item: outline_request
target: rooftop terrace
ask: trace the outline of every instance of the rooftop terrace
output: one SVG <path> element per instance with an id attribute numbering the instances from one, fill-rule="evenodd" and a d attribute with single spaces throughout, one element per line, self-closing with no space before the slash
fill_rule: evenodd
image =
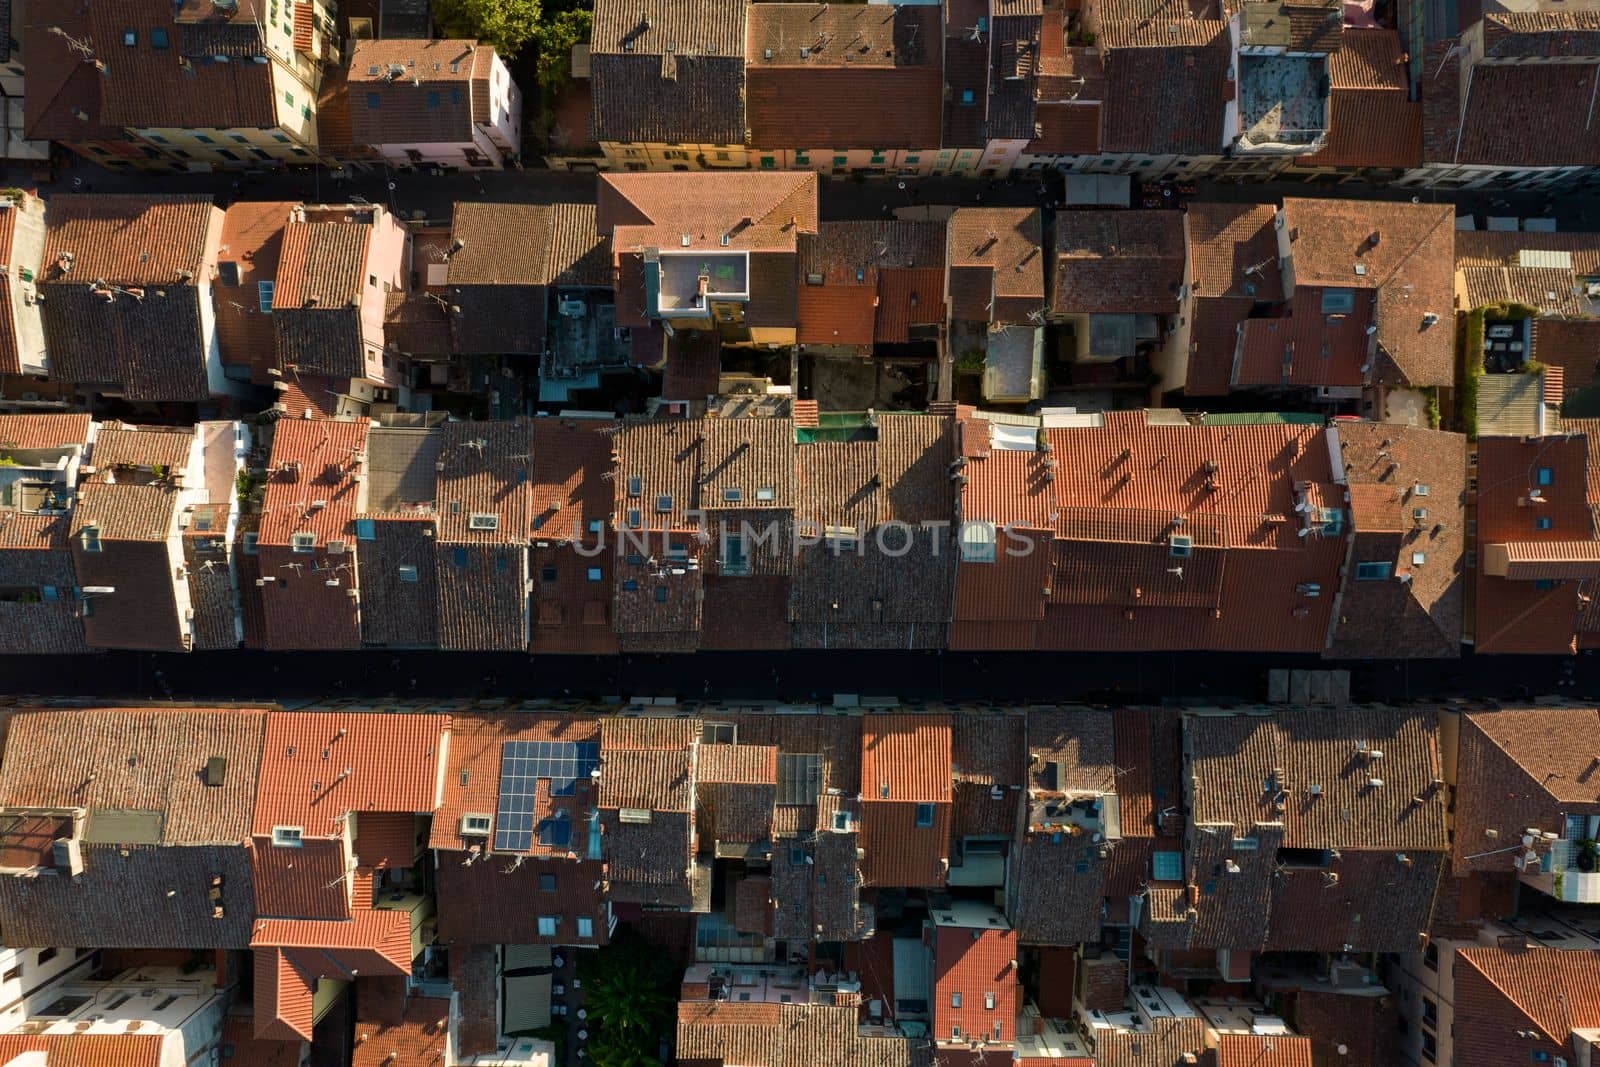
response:
<path id="1" fill-rule="evenodd" d="M 1324 139 L 1328 125 L 1328 101 L 1329 87 L 1326 56 L 1239 54 L 1239 106 L 1241 135 L 1237 147 L 1240 152 L 1259 154 L 1299 154 L 1315 150 Z"/>

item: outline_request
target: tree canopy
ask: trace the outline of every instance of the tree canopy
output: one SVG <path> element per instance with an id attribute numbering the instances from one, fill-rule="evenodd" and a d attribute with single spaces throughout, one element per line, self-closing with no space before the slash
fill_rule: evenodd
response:
<path id="1" fill-rule="evenodd" d="M 542 7 L 541 0 L 434 0 L 433 9 L 435 17 L 448 36 L 471 37 L 493 45 L 501 57 L 509 61 L 540 34 Z"/>

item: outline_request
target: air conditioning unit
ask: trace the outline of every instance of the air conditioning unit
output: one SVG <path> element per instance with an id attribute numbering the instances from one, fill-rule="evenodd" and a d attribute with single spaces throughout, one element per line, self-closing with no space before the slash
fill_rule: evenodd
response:
<path id="1" fill-rule="evenodd" d="M 64 838 L 52 841 L 52 857 L 54 866 L 59 870 L 73 876 L 84 874 L 84 866 L 81 841 L 76 838 Z"/>
<path id="2" fill-rule="evenodd" d="M 486 837 L 490 834 L 492 825 L 492 818 L 489 814 L 473 813 L 467 813 L 462 816 L 460 822 L 460 836 Z"/>

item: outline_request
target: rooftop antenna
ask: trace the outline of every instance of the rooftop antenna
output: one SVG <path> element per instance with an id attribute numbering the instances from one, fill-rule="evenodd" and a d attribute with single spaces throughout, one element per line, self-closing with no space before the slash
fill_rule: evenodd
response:
<path id="1" fill-rule="evenodd" d="M 94 50 L 90 40 L 77 38 L 70 35 L 60 25 L 53 25 L 48 28 L 48 32 L 63 39 L 69 49 L 78 54 L 86 61 L 94 61 Z"/>

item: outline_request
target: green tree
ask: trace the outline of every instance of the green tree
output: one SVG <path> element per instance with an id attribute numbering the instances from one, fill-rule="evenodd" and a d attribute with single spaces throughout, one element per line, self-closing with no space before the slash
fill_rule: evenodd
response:
<path id="1" fill-rule="evenodd" d="M 622 926 L 609 946 L 579 957 L 579 970 L 590 1027 L 594 1033 L 587 1050 L 596 1067 L 648 1067 L 656 1062 L 659 1045 L 673 1016 L 675 970 L 665 958 L 630 929 Z"/>
<path id="2" fill-rule="evenodd" d="M 501 57 L 508 61 L 517 55 L 524 46 L 539 35 L 541 23 L 541 0 L 434 0 L 433 9 L 435 17 L 447 35 L 455 37 L 472 37 L 493 45 Z"/>
<path id="3" fill-rule="evenodd" d="M 592 11 L 584 7 L 551 14 L 541 26 L 538 33 L 538 75 L 541 91 L 547 107 L 553 108 L 556 99 L 570 76 L 570 57 L 573 46 L 589 40 L 592 26 Z"/>

